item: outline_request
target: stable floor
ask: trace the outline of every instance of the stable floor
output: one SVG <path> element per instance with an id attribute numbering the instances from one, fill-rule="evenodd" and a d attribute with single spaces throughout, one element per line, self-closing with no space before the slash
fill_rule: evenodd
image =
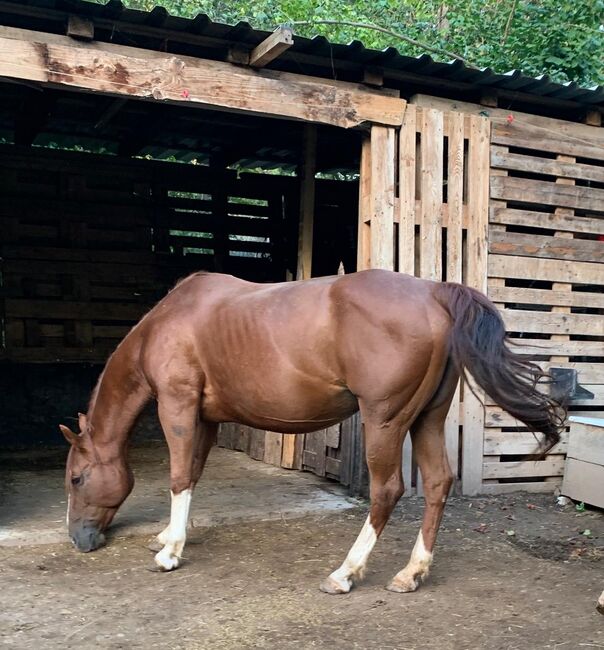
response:
<path id="1" fill-rule="evenodd" d="M 312 513 L 352 508 L 353 504 L 339 485 L 321 479 L 309 473 L 293 472 L 255 461 L 242 453 L 215 447 L 210 454 L 204 474 L 195 492 L 191 508 L 191 526 L 206 527 L 220 524 L 301 516 Z M 64 485 L 65 449 L 29 450 L 21 452 L 0 452 L 0 546 L 60 543 L 67 539 L 65 526 L 66 500 Z M 152 535 L 159 532 L 169 519 L 170 505 L 168 451 L 163 443 L 149 443 L 131 450 L 130 458 L 135 476 L 134 490 L 116 516 L 110 533 L 114 536 Z"/>
<path id="2" fill-rule="evenodd" d="M 332 484 L 309 475 L 264 466 L 238 453 L 215 449 L 206 475 L 199 486 L 184 566 L 172 573 L 149 572 L 154 557 L 146 546 L 168 511 L 165 456 L 162 448 L 145 448 L 138 452 L 137 488 L 108 546 L 90 554 L 77 553 L 66 540 L 61 528 L 64 512 L 59 461 L 53 468 L 47 455 L 45 465 L 35 470 L 20 468 L 17 456 L 2 478 L 3 540 L 0 550 L 0 646 L 19 650 L 90 649 L 235 650 L 260 647 L 279 650 L 323 648 L 394 650 L 587 650 L 604 647 L 604 617 L 595 611 L 596 599 L 604 587 L 604 516 L 600 510 L 576 511 L 574 505 L 558 507 L 553 496 L 517 494 L 503 497 L 449 499 L 430 577 L 414 594 L 394 594 L 382 588 L 407 561 L 419 528 L 423 506 L 421 498 L 403 499 L 374 550 L 365 580 L 345 596 L 329 596 L 318 591 L 319 582 L 341 562 L 360 529 L 368 511 L 365 503 L 350 504 Z M 61 543 L 33 544 L 36 538 L 49 540 L 54 534 Z M 27 545 L 16 545 L 18 534 Z"/>

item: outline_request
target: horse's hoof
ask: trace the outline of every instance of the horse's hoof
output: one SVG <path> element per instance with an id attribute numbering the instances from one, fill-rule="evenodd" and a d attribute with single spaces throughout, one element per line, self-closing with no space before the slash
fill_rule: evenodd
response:
<path id="1" fill-rule="evenodd" d="M 395 577 L 385 588 L 390 591 L 398 593 L 408 593 L 416 591 L 419 585 L 418 581 L 412 577 L 400 578 Z"/>
<path id="2" fill-rule="evenodd" d="M 604 602 L 598 602 L 596 609 L 599 613 L 604 615 Z"/>
<path id="3" fill-rule="evenodd" d="M 344 594 L 350 592 L 352 585 L 351 581 L 346 579 L 342 580 L 338 580 L 330 576 L 322 582 L 320 586 L 320 590 L 325 593 L 332 595 Z"/>
<path id="4" fill-rule="evenodd" d="M 151 551 L 155 553 L 157 553 L 162 550 L 163 546 L 156 538 L 147 545 L 147 548 Z"/>
<path id="5" fill-rule="evenodd" d="M 155 562 L 160 571 L 171 571 L 177 569 L 180 565 L 180 557 L 174 553 L 170 547 L 164 546 L 160 552 L 155 555 Z"/>

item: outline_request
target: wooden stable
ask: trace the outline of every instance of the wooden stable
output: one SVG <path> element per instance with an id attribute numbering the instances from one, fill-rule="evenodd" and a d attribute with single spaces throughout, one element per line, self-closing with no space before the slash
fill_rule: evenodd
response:
<path id="1" fill-rule="evenodd" d="M 602 99 L 585 91 L 572 101 L 557 98 L 575 91 L 552 87 L 550 97 L 536 79 L 523 84 L 536 92 L 518 90 L 525 78 L 501 79 L 487 92 L 485 73 L 474 82 L 451 82 L 446 63 L 407 72 L 384 53 L 367 56 L 338 45 L 325 56 L 319 44 L 295 37 L 285 28 L 268 35 L 240 26 L 228 28 L 199 20 L 157 24 L 144 12 L 120 12 L 76 1 L 66 11 L 58 0 L 49 8 L 33 0 L 20 5 L 0 1 L 0 135 L 8 134 L 0 148 L 3 363 L 103 362 L 125 332 L 179 277 L 198 269 L 225 271 L 259 281 L 278 281 L 380 267 L 435 280 L 462 282 L 488 293 L 500 308 L 518 351 L 537 355 L 544 368 L 572 368 L 594 399 L 573 401 L 572 413 L 597 417 L 604 413 L 604 136 L 601 126 Z M 567 440 L 563 440 L 544 460 L 529 460 L 536 439 L 505 412 L 461 384 L 446 423 L 447 447 L 460 492 L 467 494 L 554 490 L 561 483 Z M 366 484 L 361 425 L 358 415 L 340 425 L 305 436 L 283 435 L 224 424 L 218 443 L 271 464 L 332 477 L 361 494 Z M 409 438 L 402 453 L 407 494 L 423 493 Z M 72 151 L 77 142 L 106 142 L 113 155 Z"/>

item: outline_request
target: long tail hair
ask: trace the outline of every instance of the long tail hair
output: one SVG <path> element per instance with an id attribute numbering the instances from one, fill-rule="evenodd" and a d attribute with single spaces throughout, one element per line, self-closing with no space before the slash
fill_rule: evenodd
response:
<path id="1" fill-rule="evenodd" d="M 451 356 L 461 375 L 467 370 L 483 390 L 499 405 L 513 416 L 524 423 L 531 431 L 544 433 L 543 453 L 558 443 L 566 419 L 566 410 L 563 405 L 537 389 L 537 382 L 546 375 L 538 366 L 527 357 L 515 353 L 510 349 L 504 324 L 499 311 L 487 297 L 475 290 L 459 284 L 444 283 L 438 286 L 437 295 L 439 301 L 448 311 L 453 321 L 451 337 Z"/>

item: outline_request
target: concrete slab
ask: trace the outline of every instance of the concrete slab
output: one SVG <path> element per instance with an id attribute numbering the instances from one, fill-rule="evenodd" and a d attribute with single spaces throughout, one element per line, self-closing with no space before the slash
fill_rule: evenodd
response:
<path id="1" fill-rule="evenodd" d="M 356 502 L 346 496 L 341 486 L 307 473 L 286 470 L 255 461 L 240 452 L 213 448 L 206 469 L 194 495 L 191 511 L 191 527 L 198 528 L 243 522 L 300 517 L 310 514 L 343 510 L 355 506 Z M 63 484 L 64 476 L 65 449 L 0 453 L 0 546 L 49 544 L 67 541 L 65 522 L 66 501 Z M 170 504 L 168 451 L 165 445 L 151 443 L 131 450 L 131 461 L 136 481 L 134 490 L 119 512 L 111 528 L 111 536 L 126 537 L 158 533 L 168 521 Z"/>

